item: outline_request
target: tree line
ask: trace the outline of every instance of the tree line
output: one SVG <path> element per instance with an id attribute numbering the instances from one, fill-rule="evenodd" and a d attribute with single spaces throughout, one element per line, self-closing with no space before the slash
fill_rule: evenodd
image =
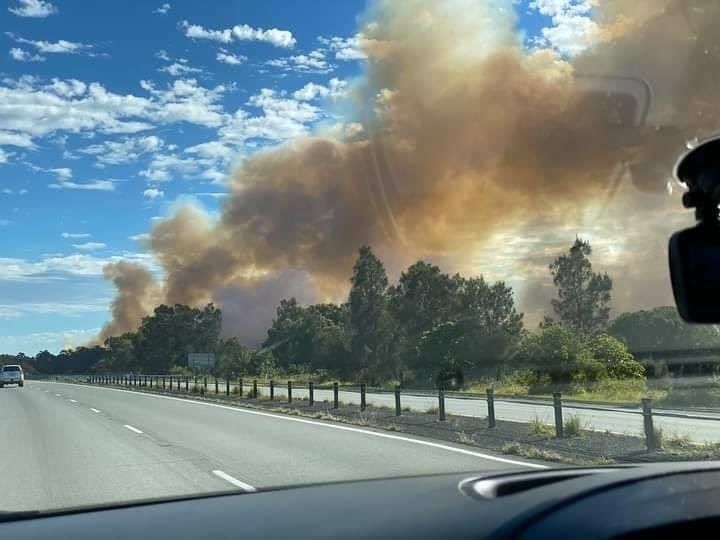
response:
<path id="1" fill-rule="evenodd" d="M 57 356 L 43 350 L 33 357 L 4 355 L 4 364 L 12 357 L 28 369 L 48 374 L 97 372 L 188 373 L 188 352 L 214 352 L 217 362 L 211 373 L 222 376 L 290 374 L 324 374 L 346 380 L 362 380 L 375 385 L 389 381 L 407 385 L 462 384 L 466 376 L 503 376 L 512 374 L 531 386 L 566 384 L 596 385 L 609 380 L 645 380 L 645 370 L 628 351 L 720 346 L 720 339 L 714 327 L 685 325 L 672 307 L 625 313 L 610 321 L 613 279 L 592 270 L 590 243 L 578 238 L 568 251 L 555 259 L 548 268 L 558 292 L 551 305 L 556 318 L 547 318 L 532 332 L 525 328 L 523 314 L 517 310 L 512 289 L 504 282 L 444 273 L 435 265 L 420 260 L 406 269 L 395 284 L 390 284 L 383 264 L 368 246 L 361 247 L 350 278 L 350 289 L 346 302 L 302 306 L 293 298 L 282 300 L 261 347 L 250 349 L 233 337 L 221 337 L 222 311 L 212 304 L 201 308 L 161 305 L 143 320 L 137 331 L 108 338 L 103 345 L 61 351 Z"/>

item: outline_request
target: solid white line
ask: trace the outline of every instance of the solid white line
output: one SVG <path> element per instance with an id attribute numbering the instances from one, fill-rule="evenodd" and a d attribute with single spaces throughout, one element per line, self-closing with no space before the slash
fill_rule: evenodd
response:
<path id="1" fill-rule="evenodd" d="M 77 401 L 73 399 L 71 399 L 69 400 L 73 403 L 77 403 Z"/>
<path id="2" fill-rule="evenodd" d="M 144 433 L 140 430 L 130 425 L 124 425 L 124 427 L 138 434 L 142 434 Z"/>
<path id="3" fill-rule="evenodd" d="M 235 478 L 220 470 L 213 470 L 212 473 L 233 485 L 242 489 L 247 492 L 256 492 L 257 490 L 254 486 L 250 485 Z"/>
<path id="4" fill-rule="evenodd" d="M 182 398 L 145 393 L 141 393 L 129 390 L 110 388 L 104 388 L 92 387 L 97 390 L 114 391 L 128 393 L 138 396 L 157 399 L 163 399 L 228 410 L 238 413 L 274 418 L 278 420 L 308 424 L 335 430 L 345 431 L 410 443 L 475 457 L 491 461 L 538 469 L 547 469 L 549 466 L 505 458 L 464 449 L 448 445 L 417 439 L 375 431 L 371 431 L 360 428 L 321 422 L 308 419 L 286 416 L 253 410 Z M 57 383 L 61 384 L 73 384 L 71 383 Z"/>
<path id="5" fill-rule="evenodd" d="M 100 413 L 100 411 L 94 408 L 90 408 L 91 411 L 95 413 Z"/>

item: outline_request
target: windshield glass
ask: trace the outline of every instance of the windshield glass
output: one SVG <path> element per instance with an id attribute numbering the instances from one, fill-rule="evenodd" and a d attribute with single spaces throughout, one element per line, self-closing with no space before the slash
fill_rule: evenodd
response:
<path id="1" fill-rule="evenodd" d="M 22 366 L 24 378 L 0 381 L 0 424 L 8 435 L 0 446 L 0 511 L 38 510 L 229 490 L 252 491 L 277 486 L 416 474 L 715 457 L 720 456 L 720 336 L 715 325 L 687 325 L 677 313 L 668 274 L 669 235 L 696 222 L 693 211 L 682 206 L 685 187 L 672 177 L 677 156 L 720 131 L 720 3 L 708 0 L 347 0 L 181 3 L 12 0 L 0 12 L 5 53 L 0 85 L 0 361 Z"/>
<path id="2" fill-rule="evenodd" d="M 18 372 L 20 371 L 20 367 L 18 366 L 5 366 L 2 371 L 7 372 L 12 372 L 10 371 Z"/>

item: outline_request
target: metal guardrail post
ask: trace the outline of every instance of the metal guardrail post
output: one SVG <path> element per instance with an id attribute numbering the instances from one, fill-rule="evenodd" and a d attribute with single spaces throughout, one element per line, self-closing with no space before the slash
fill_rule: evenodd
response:
<path id="1" fill-rule="evenodd" d="M 438 390 L 438 416 L 440 421 L 446 421 L 445 403 L 445 396 L 444 389 L 440 388 Z"/>
<path id="2" fill-rule="evenodd" d="M 271 379 L 269 382 L 269 397 L 272 402 L 274 399 L 274 380 Z"/>
<path id="3" fill-rule="evenodd" d="M 217 394 L 219 393 L 219 389 L 218 380 L 219 379 L 215 378 L 215 394 Z"/>
<path id="4" fill-rule="evenodd" d="M 553 392 L 553 401 L 554 415 L 556 431 L 556 438 L 564 438 L 564 429 L 562 411 L 562 397 L 560 392 Z"/>
<path id="5" fill-rule="evenodd" d="M 309 381 L 308 385 L 309 397 L 309 405 L 312 406 L 314 405 L 314 383 L 313 381 Z"/>
<path id="6" fill-rule="evenodd" d="M 226 387 L 225 391 L 227 397 L 228 396 L 230 395 L 230 382 L 228 378 L 226 378 Z"/>
<path id="7" fill-rule="evenodd" d="M 292 381 L 290 380 L 289 379 L 287 383 L 288 393 L 288 403 L 292 403 Z"/>
<path id="8" fill-rule="evenodd" d="M 153 386 L 153 376 L 150 376 L 149 379 L 149 386 L 152 390 Z"/>
<path id="9" fill-rule="evenodd" d="M 495 428 L 496 426 L 495 410 L 494 399 L 494 388 L 487 388 L 486 392 L 487 396 L 488 420 L 488 428 Z"/>
<path id="10" fill-rule="evenodd" d="M 203 379 L 203 382 L 205 393 L 207 393 L 207 379 L 206 375 Z"/>
<path id="11" fill-rule="evenodd" d="M 166 379 L 164 375 L 162 378 L 162 389 L 164 390 L 166 386 Z"/>
<path id="12" fill-rule="evenodd" d="M 401 409 L 400 388 L 397 384 L 394 389 L 395 405 L 395 415 L 400 417 L 402 413 Z"/>
<path id="13" fill-rule="evenodd" d="M 253 398 L 256 399 L 258 398 L 258 392 L 257 381 L 255 378 L 253 381 Z"/>
<path id="14" fill-rule="evenodd" d="M 239 379 L 239 396 L 242 397 L 243 395 L 243 379 L 241 376 Z"/>
<path id="15" fill-rule="evenodd" d="M 198 384 L 198 377 L 196 376 L 194 376 L 194 386 L 197 390 Z"/>
<path id="16" fill-rule="evenodd" d="M 185 391 L 188 392 L 189 390 L 189 377 L 186 376 L 185 379 Z"/>
<path id="17" fill-rule="evenodd" d="M 335 409 L 339 408 L 339 386 L 338 382 L 334 382 L 333 385 L 333 408 Z"/>
<path id="18" fill-rule="evenodd" d="M 365 412 L 366 408 L 366 384 L 361 382 L 360 387 L 360 410 Z"/>
<path id="19" fill-rule="evenodd" d="M 658 447 L 652 414 L 651 401 L 648 397 L 641 400 L 642 406 L 642 411 L 646 444 L 648 451 L 656 450 Z"/>

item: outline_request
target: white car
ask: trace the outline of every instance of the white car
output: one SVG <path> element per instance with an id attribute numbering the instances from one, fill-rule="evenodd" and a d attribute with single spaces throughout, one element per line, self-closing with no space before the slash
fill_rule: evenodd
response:
<path id="1" fill-rule="evenodd" d="M 0 372 L 0 388 L 9 384 L 16 384 L 20 387 L 24 387 L 24 374 L 21 365 L 5 365 Z"/>

